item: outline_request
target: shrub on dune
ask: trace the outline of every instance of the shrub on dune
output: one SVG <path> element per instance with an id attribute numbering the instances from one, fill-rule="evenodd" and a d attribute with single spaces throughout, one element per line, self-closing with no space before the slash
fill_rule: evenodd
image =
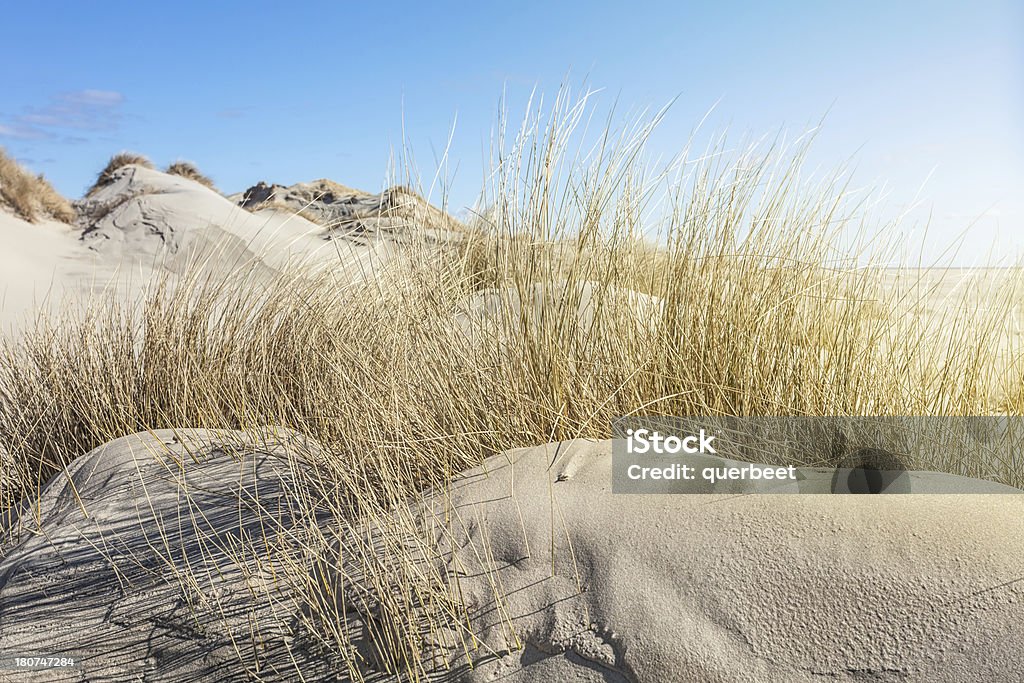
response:
<path id="1" fill-rule="evenodd" d="M 187 161 L 177 161 L 167 166 L 166 173 L 183 177 L 201 184 L 212 190 L 217 191 L 216 186 L 210 178 L 199 171 L 197 167 L 192 163 Z"/>
<path id="2" fill-rule="evenodd" d="M 0 201 L 10 206 L 16 214 L 32 223 L 41 217 L 48 217 L 66 223 L 72 223 L 76 217 L 76 212 L 69 202 L 54 189 L 42 174 L 35 175 L 27 171 L 0 149 Z"/>
<path id="3" fill-rule="evenodd" d="M 113 182 L 115 173 L 122 167 L 130 165 L 137 165 L 151 169 L 155 167 L 148 158 L 142 155 L 132 152 L 125 151 L 114 155 L 99 174 L 94 184 L 87 192 L 87 196 L 92 194 L 99 189 L 108 185 Z"/>

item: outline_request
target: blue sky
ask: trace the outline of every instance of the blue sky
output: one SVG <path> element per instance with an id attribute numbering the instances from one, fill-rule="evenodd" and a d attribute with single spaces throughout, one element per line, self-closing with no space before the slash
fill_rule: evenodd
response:
<path id="1" fill-rule="evenodd" d="M 226 191 L 238 191 L 259 180 L 287 183 L 323 177 L 373 191 L 386 183 L 390 153 L 407 137 L 427 177 L 456 117 L 452 205 L 472 204 L 482 183 L 487 143 L 503 89 L 514 113 L 534 88 L 553 95 L 568 72 L 572 85 L 600 88 L 599 106 L 617 105 L 624 114 L 678 99 L 654 139 L 654 148 L 671 155 L 684 144 L 696 122 L 717 103 L 704 129 L 759 134 L 804 130 L 827 114 L 813 160 L 830 166 L 855 157 L 858 182 L 889 188 L 882 213 L 922 200 L 911 221 L 931 215 L 930 239 L 937 245 L 966 232 L 965 255 L 980 253 L 993 243 L 1002 255 L 1024 248 L 1024 9 L 1018 0 L 965 2 L 635 2 L 628 5 L 574 2 L 466 3 L 262 3 L 210 3 L 11 3 L 4 9 L 4 40 L 0 42 L 0 144 L 71 197 L 79 197 L 111 154 L 126 149 L 142 152 L 161 165 L 180 158 L 194 161 Z"/>

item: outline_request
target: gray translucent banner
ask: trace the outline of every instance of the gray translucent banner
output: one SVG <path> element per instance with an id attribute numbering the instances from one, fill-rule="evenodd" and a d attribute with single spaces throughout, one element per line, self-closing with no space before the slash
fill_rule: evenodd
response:
<path id="1" fill-rule="evenodd" d="M 869 494 L 952 493 L 1018 493 L 1024 466 L 1024 417 L 699 417 L 631 416 L 613 421 L 613 492 L 626 494 L 759 493 Z"/>

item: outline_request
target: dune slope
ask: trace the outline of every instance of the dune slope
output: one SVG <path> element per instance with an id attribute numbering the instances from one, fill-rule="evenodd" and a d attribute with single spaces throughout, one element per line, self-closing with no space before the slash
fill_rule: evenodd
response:
<path id="1" fill-rule="evenodd" d="M 0 286 L 0 331 L 16 335 L 38 314 L 70 305 L 80 305 L 110 292 L 128 302 L 161 276 L 208 275 L 218 279 L 237 274 L 265 284 L 283 272 L 314 276 L 327 270 L 339 285 L 373 278 L 380 268 L 409 246 L 438 240 L 438 234 L 425 223 L 403 222 L 401 231 L 382 217 L 359 214 L 362 228 L 341 231 L 311 222 L 284 205 L 251 213 L 200 182 L 135 163 L 119 167 L 78 204 L 78 221 L 75 227 L 44 219 L 33 225 L 8 211 L 0 211 L 0 270 L 9 275 Z"/>
<path id="2" fill-rule="evenodd" d="M 457 644 L 458 623 L 437 626 L 451 637 L 428 666 L 437 680 L 466 681 L 947 681 L 1020 679 L 1024 628 L 1019 559 L 1024 548 L 1024 496 L 998 494 L 1007 488 L 978 482 L 973 495 L 852 496 L 808 495 L 744 495 L 757 490 L 701 495 L 611 495 L 609 442 L 575 441 L 507 452 L 458 477 L 449 491 L 430 493 L 415 505 L 418 532 L 434 541 L 411 552 L 443 569 L 477 639 L 468 652 Z M 329 537 L 334 521 L 299 506 L 307 481 L 304 463 L 319 457 L 316 444 L 289 430 L 235 432 L 165 430 L 118 439 L 80 458 L 24 508 L 0 539 L 0 652 L 57 652 L 77 657 L 79 668 L 53 672 L 52 680 L 144 678 L 148 680 L 292 680 L 297 669 L 309 680 L 332 680 L 346 669 L 339 652 L 319 647 L 306 618 L 309 595 L 295 593 L 284 558 L 304 555 L 309 523 Z M 358 585 L 366 547 L 392 548 L 397 525 L 379 546 L 369 536 L 342 537 L 339 559 L 317 565 L 337 584 L 328 594 L 346 600 L 381 589 Z M 337 611 L 348 642 L 365 656 L 359 670 L 364 680 L 392 680 L 371 654 L 388 651 L 365 622 L 369 614 L 354 603 Z M 950 474 L 916 473 L 925 490 L 949 487 Z M 808 481 L 828 480 L 828 472 L 806 470 Z"/>
<path id="3" fill-rule="evenodd" d="M 611 495 L 610 444 L 579 441 L 509 452 L 460 477 L 449 494 L 438 495 L 427 504 L 426 524 L 433 524 L 446 567 L 468 607 L 474 631 L 482 639 L 472 669 L 463 656 L 455 655 L 455 680 L 564 681 L 912 681 L 1019 680 L 1024 668 L 1016 654 L 1024 650 L 1024 594 L 1020 558 L 1024 548 L 1024 497 L 1012 495 L 833 496 L 829 495 Z M 917 473 L 917 482 L 940 491 L 949 475 Z M 1006 492 L 1005 486 L 979 484 L 977 491 Z M 496 600 L 493 585 L 501 585 L 502 599 Z"/>

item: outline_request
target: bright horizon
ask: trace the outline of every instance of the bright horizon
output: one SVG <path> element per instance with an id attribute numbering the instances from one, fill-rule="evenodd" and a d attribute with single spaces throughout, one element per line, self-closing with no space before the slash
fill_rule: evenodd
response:
<path id="1" fill-rule="evenodd" d="M 112 153 L 138 151 L 162 166 L 180 158 L 193 161 L 228 194 L 262 181 L 288 184 L 323 177 L 373 192 L 387 183 L 390 158 L 408 141 L 427 187 L 454 125 L 449 157 L 450 209 L 473 205 L 483 182 L 489 139 L 503 91 L 514 120 L 534 89 L 551 99 L 567 77 L 572 90 L 595 89 L 601 113 L 615 106 L 620 119 L 676 101 L 650 145 L 654 156 L 670 157 L 683 147 L 697 123 L 711 110 L 702 132 L 794 137 L 826 118 L 812 151 L 811 166 L 830 168 L 852 159 L 857 186 L 884 188 L 886 200 L 874 214 L 883 221 L 913 206 L 905 227 L 929 223 L 927 258 L 936 258 L 944 246 L 962 237 L 958 266 L 1024 254 L 1024 68 L 1024 9 L 1009 0 L 962 3 L 787 3 L 769 8 L 758 3 L 717 3 L 699 8 L 655 1 L 624 10 L 609 5 L 530 3 L 499 7 L 445 3 L 380 10 L 323 3 L 285 9 L 278 5 L 180 3 L 171 7 L 23 3 L 6 10 L 7 37 L 0 47 L 6 69 L 0 113 L 0 145 L 71 198 L 80 196 Z"/>

